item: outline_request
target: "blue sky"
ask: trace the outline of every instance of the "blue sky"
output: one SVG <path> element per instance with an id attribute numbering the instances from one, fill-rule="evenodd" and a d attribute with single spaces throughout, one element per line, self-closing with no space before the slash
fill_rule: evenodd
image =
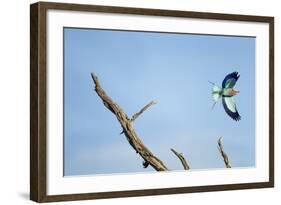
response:
<path id="1" fill-rule="evenodd" d="M 223 162 L 217 148 L 217 139 L 223 135 L 224 147 L 234 167 L 244 167 L 255 166 L 255 38 L 249 37 L 240 37 L 142 32 L 65 28 L 64 33 L 64 175 L 82 175 L 155 171 L 150 167 L 142 169 L 142 159 L 132 148 L 128 143 L 124 135 L 119 134 L 122 130 L 114 115 L 105 107 L 95 92 L 90 73 L 95 72 L 98 76 L 103 87 L 110 97 L 122 107 L 127 114 L 131 116 L 145 105 L 152 100 L 159 102 L 141 115 L 136 121 L 134 125 L 139 136 L 152 152 L 162 160 L 172 170 L 183 170 L 179 161 L 170 150 L 171 147 L 184 154 L 192 169 L 224 168 Z M 212 81 L 220 85 L 225 76 L 234 71 L 238 71 L 241 75 L 235 87 L 241 92 L 235 97 L 238 110 L 242 118 L 239 122 L 233 121 L 223 110 L 221 100 L 212 111 L 211 84 L 207 81 Z"/>

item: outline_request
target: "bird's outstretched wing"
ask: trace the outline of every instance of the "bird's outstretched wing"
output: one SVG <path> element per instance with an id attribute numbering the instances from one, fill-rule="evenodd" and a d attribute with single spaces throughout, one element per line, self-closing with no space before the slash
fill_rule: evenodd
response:
<path id="1" fill-rule="evenodd" d="M 233 72 L 229 74 L 224 78 L 224 79 L 222 83 L 222 88 L 233 88 L 240 76 L 238 73 L 239 72 Z"/>
<path id="2" fill-rule="evenodd" d="M 235 101 L 234 103 L 233 97 L 223 97 L 222 100 L 223 106 L 226 112 L 233 120 L 238 121 L 242 118 L 241 117 L 238 112 L 236 108 Z"/>

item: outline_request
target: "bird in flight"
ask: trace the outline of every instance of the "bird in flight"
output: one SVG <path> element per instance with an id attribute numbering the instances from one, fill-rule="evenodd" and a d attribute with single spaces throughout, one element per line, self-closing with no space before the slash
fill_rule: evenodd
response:
<path id="1" fill-rule="evenodd" d="M 222 98 L 222 103 L 225 111 L 233 120 L 238 121 L 242 118 L 241 117 L 238 112 L 233 98 L 239 91 L 233 88 L 235 85 L 240 76 L 238 73 L 239 72 L 232 72 L 225 77 L 222 83 L 222 87 L 217 86 L 215 83 L 209 82 L 213 85 L 212 92 L 212 97 L 214 101 L 213 108 L 220 98 Z"/>

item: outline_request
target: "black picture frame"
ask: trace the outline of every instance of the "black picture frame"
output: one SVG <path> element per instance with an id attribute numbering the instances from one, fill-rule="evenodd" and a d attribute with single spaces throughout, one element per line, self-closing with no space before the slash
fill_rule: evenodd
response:
<path id="1" fill-rule="evenodd" d="M 92 199 L 141 196 L 198 192 L 203 192 L 229 190 L 274 187 L 274 17 L 241 15 L 199 12 L 180 11 L 136 8 L 103 6 L 75 4 L 39 2 L 30 6 L 30 163 L 30 199 L 37 202 L 45 202 Z M 125 14 L 148 15 L 163 17 L 167 16 L 172 17 L 210 19 L 224 20 L 226 21 L 261 22 L 269 24 L 269 118 L 269 181 L 265 182 L 233 184 L 205 186 L 185 187 L 123 191 L 94 193 L 79 193 L 63 195 L 47 195 L 47 162 L 46 158 L 47 152 L 46 136 L 47 130 L 46 122 L 47 110 L 47 82 L 46 78 L 47 74 L 46 63 L 46 42 L 47 38 L 46 27 L 46 14 L 49 9 L 56 10 L 74 11 L 97 12 Z"/>

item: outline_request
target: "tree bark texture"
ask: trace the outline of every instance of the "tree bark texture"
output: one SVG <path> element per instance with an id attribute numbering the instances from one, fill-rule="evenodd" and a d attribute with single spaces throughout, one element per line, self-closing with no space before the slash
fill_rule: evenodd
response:
<path id="1" fill-rule="evenodd" d="M 231 168 L 231 164 L 229 159 L 227 155 L 224 150 L 222 142 L 222 137 L 220 137 L 218 141 L 218 148 L 221 155 L 224 161 L 226 169 L 227 168 Z"/>

